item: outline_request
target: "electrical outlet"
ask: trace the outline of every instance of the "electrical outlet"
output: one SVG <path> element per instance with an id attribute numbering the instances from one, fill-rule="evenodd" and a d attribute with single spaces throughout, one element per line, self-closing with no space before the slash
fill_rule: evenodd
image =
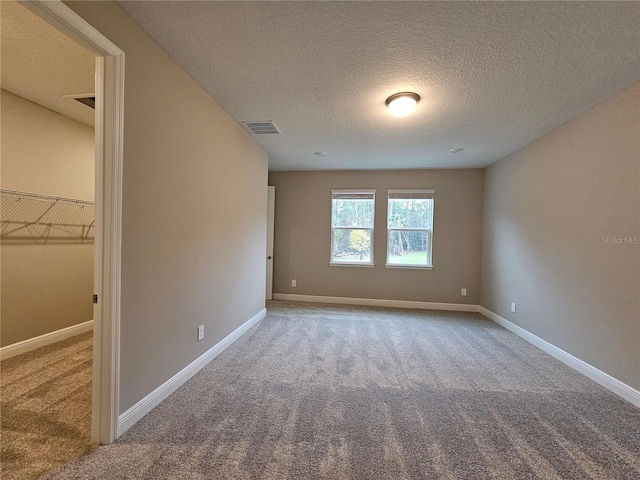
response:
<path id="1" fill-rule="evenodd" d="M 516 311 L 516 303 L 511 303 L 511 312 L 515 313 Z"/>
<path id="2" fill-rule="evenodd" d="M 292 280 L 291 282 L 291 286 L 294 287 L 298 286 L 297 285 L 297 284 L 296 280 Z"/>
<path id="3" fill-rule="evenodd" d="M 201 341 L 204 337 L 204 325 L 200 325 L 198 328 L 198 333 L 197 337 L 198 341 Z"/>
<path id="4" fill-rule="evenodd" d="M 467 294 L 467 290 L 466 288 L 462 288 L 461 291 L 461 296 L 466 296 Z"/>

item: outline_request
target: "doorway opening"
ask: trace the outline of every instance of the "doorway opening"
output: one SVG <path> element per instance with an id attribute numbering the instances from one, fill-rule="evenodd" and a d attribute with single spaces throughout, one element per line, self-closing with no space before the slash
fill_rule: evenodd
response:
<path id="1" fill-rule="evenodd" d="M 91 418 L 90 437 L 92 442 L 104 444 L 112 442 L 118 435 L 119 333 L 120 298 L 120 245 L 122 182 L 122 143 L 124 72 L 124 53 L 116 46 L 60 1 L 39 1 L 2 2 L 2 8 L 26 8 L 89 51 L 95 60 L 95 117 L 95 180 L 94 184 L 95 198 L 94 223 L 85 228 L 84 221 L 77 222 L 61 236 L 75 234 L 78 226 L 84 231 L 73 240 L 87 247 L 89 237 L 94 236 L 94 277 L 85 283 L 90 283 L 94 302 L 92 307 L 93 319 L 92 351 L 90 356 L 93 363 L 92 382 L 91 390 L 88 394 L 91 400 Z M 88 209 L 90 201 L 76 198 L 64 198 L 57 192 L 50 203 Z M 31 233 L 45 235 L 38 228 L 60 227 L 52 220 L 49 225 L 31 226 Z M 2 92 L 4 97 L 16 96 L 17 103 L 25 102 L 35 106 L 37 102 L 30 102 L 14 94 Z M 5 84 L 7 66 L 3 43 L 3 89 Z M 3 151 L 3 171 L 5 162 L 14 152 Z M 40 198 L 29 197 L 30 201 L 47 201 L 46 195 L 42 194 Z M 2 11 L 3 30 L 8 19 Z M 17 201 L 27 200 L 27 196 L 18 194 Z M 64 200 L 79 200 L 74 205 Z M 9 118 L 4 116 L 3 128 Z M 66 92 L 71 93 L 91 93 L 87 92 Z M 80 206 L 80 201 L 88 202 Z M 70 98 L 68 102 L 77 103 Z M 2 107 L 6 104 L 3 97 Z"/>
<path id="2" fill-rule="evenodd" d="M 0 198 L 0 251 L 2 303 L 0 384 L 2 443 L 2 475 L 8 478 L 35 478 L 86 453 L 91 447 L 91 407 L 95 213 L 95 111 L 65 96 L 71 92 L 95 92 L 95 56 L 17 2 L 2 2 L 2 88 L 1 92 L 2 128 L 2 170 Z"/>

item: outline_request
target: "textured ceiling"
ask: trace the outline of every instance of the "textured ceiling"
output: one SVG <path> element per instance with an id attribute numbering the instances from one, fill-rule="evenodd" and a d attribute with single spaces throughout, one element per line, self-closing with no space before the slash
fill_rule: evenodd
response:
<path id="1" fill-rule="evenodd" d="M 88 125 L 94 126 L 94 110 L 72 99 L 63 97 L 63 95 L 93 93 L 95 88 L 95 57 L 86 50 L 15 1 L 0 0 L 1 44 L 1 65 L 0 86 L 5 90 Z"/>
<path id="2" fill-rule="evenodd" d="M 640 79 L 640 2 L 313 2 L 266 2 L 120 1 L 121 6 L 238 121 L 273 120 L 283 134 L 256 137 L 269 153 L 270 170 L 483 167 L 514 151 L 627 86 Z M 407 90 L 417 92 L 422 98 L 414 114 L 404 118 L 392 117 L 383 103 L 390 94 Z M 461 146 L 465 150 L 455 155 L 448 150 Z M 327 152 L 325 157 L 313 156 L 316 151 Z"/>

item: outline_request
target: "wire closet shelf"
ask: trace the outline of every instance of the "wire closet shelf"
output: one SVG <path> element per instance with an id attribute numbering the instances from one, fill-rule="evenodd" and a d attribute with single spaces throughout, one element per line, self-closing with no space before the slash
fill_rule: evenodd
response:
<path id="1" fill-rule="evenodd" d="M 94 202 L 10 190 L 0 189 L 0 218 L 1 230 L 0 239 L 5 243 L 93 243 L 95 230 Z"/>

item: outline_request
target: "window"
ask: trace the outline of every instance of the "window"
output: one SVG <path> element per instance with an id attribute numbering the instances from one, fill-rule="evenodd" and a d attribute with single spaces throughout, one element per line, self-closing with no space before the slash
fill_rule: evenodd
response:
<path id="1" fill-rule="evenodd" d="M 375 199 L 375 190 L 356 190 L 350 191 L 332 190 L 332 226 L 331 230 L 332 240 L 330 265 L 358 265 L 373 266 L 373 238 Z"/>
<path id="2" fill-rule="evenodd" d="M 432 268 L 432 245 L 434 197 L 435 190 L 388 190 L 387 228 L 387 267 Z"/>

